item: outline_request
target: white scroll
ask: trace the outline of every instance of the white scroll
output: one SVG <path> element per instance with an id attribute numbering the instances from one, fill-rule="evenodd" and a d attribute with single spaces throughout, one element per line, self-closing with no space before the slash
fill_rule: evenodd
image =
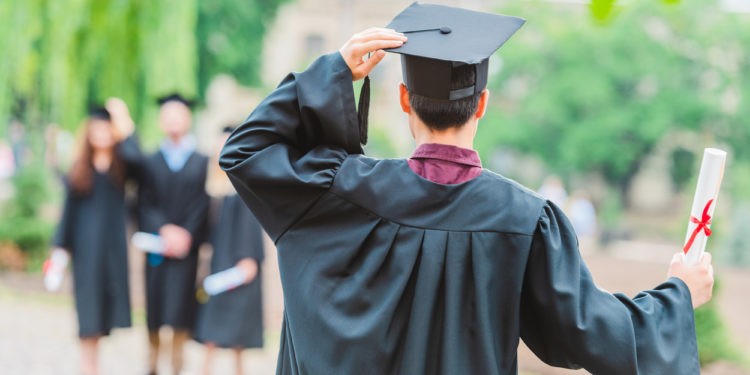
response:
<path id="1" fill-rule="evenodd" d="M 205 278 L 203 285 L 205 292 L 210 296 L 216 295 L 235 288 L 244 284 L 247 277 L 247 273 L 239 267 L 236 266 L 213 274 Z"/>
<path id="2" fill-rule="evenodd" d="M 705 148 L 691 211 L 691 216 L 688 222 L 686 237 L 683 248 L 686 264 L 696 264 L 700 259 L 705 249 L 707 239 L 711 234 L 710 227 L 723 176 L 726 157 L 726 152 L 715 148 Z"/>
<path id="3" fill-rule="evenodd" d="M 45 288 L 49 291 L 56 291 L 61 287 L 64 277 L 66 268 L 69 262 L 70 256 L 64 249 L 56 248 L 51 253 L 50 258 L 44 262 L 43 268 Z"/>
<path id="4" fill-rule="evenodd" d="M 145 252 L 163 255 L 165 251 L 165 246 L 163 241 L 161 237 L 157 235 L 149 233 L 143 232 L 137 232 L 133 234 L 131 239 L 133 246 L 138 248 Z"/>

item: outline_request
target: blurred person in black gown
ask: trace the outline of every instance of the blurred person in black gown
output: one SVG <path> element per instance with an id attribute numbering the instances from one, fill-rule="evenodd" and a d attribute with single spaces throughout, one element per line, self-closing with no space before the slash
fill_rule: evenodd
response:
<path id="1" fill-rule="evenodd" d="M 145 158 L 143 165 L 144 177 L 139 187 L 138 217 L 140 230 L 161 236 L 165 246 L 165 255 L 148 254 L 146 261 L 146 308 L 149 344 L 149 373 L 156 373 L 160 348 L 159 328 L 167 326 L 172 328 L 172 370 L 176 375 L 183 369 L 183 347 L 195 325 L 197 304 L 196 293 L 196 276 L 199 247 L 205 238 L 209 203 L 209 198 L 205 191 L 205 186 L 208 158 L 196 151 L 196 139 L 190 132 L 192 117 L 191 110 L 192 102 L 176 93 L 159 99 L 160 108 L 159 121 L 161 129 L 166 136 L 157 152 Z"/>
<path id="2" fill-rule="evenodd" d="M 81 369 L 83 374 L 98 374 L 98 345 L 100 337 L 108 335 L 114 327 L 131 327 L 126 232 L 126 210 L 124 190 L 126 180 L 136 175 L 140 154 L 136 140 L 131 136 L 134 127 L 125 103 L 118 99 L 110 99 L 107 103 L 107 108 L 96 108 L 91 110 L 85 123 L 81 149 L 66 178 L 66 194 L 62 216 L 52 243 L 54 248 L 67 250 L 71 254 L 76 312 L 78 318 L 81 355 Z"/>
<path id="3" fill-rule="evenodd" d="M 225 173 L 219 167 L 217 161 L 209 165 L 207 191 L 212 197 L 211 243 L 213 250 L 211 261 L 211 275 L 237 266 L 246 275 L 244 284 L 231 290 L 212 296 L 200 311 L 195 339 L 205 345 L 204 375 L 210 375 L 216 348 L 231 348 L 234 353 L 236 374 L 243 375 L 242 349 L 263 347 L 263 315 L 261 287 L 261 265 L 264 259 L 263 234 L 260 224 L 235 191 Z M 223 145 L 233 128 L 226 127 L 218 145 Z"/>

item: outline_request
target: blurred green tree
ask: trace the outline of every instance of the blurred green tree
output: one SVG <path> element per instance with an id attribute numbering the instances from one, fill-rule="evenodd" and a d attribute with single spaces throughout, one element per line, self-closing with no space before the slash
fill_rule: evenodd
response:
<path id="1" fill-rule="evenodd" d="M 540 157 L 553 172 L 566 176 L 579 172 L 594 171 L 601 173 L 611 185 L 625 191 L 643 159 L 670 130 L 687 130 L 699 133 L 707 145 L 725 142 L 737 147 L 735 157 L 748 158 L 744 145 L 750 140 L 750 124 L 746 123 L 750 81 L 747 76 L 750 54 L 743 44 L 750 36 L 750 29 L 741 26 L 747 16 L 722 12 L 716 4 L 690 0 L 674 6 L 646 1 L 631 1 L 605 26 L 569 6 L 534 5 L 519 12 L 534 15 L 515 40 L 502 50 L 502 69 L 494 81 L 492 106 L 485 126 L 480 127 L 480 151 L 486 156 L 499 146 L 511 148 Z"/>
<path id="2" fill-rule="evenodd" d="M 0 9 L 0 45 L 7 54 L 3 60 L 4 69 L 0 81 L 0 115 L 6 116 L 11 113 L 30 127 L 57 121 L 70 130 L 77 127 L 88 105 L 101 102 L 108 96 L 122 96 L 132 107 L 136 117 L 142 118 L 144 107 L 155 97 L 168 91 L 177 90 L 193 96 L 197 90 L 196 72 L 197 68 L 195 29 L 197 18 L 197 0 L 174 2 L 156 2 L 136 0 L 32 0 L 3 2 Z"/>
<path id="3" fill-rule="evenodd" d="M 241 84 L 248 86 L 257 86 L 260 82 L 260 71 L 262 58 L 263 38 L 267 28 L 274 18 L 278 7 L 289 0 L 259 0 L 255 1 L 237 0 L 227 0 L 223 1 L 199 1 L 199 15 L 197 29 L 199 60 L 199 82 L 200 92 L 204 93 L 206 87 L 214 76 L 221 73 L 231 75 Z"/>
<path id="4" fill-rule="evenodd" d="M 0 122 L 11 116 L 21 119 L 28 129 L 56 121 L 69 130 L 77 128 L 91 103 L 100 103 L 110 96 L 123 97 L 129 105 L 139 125 L 151 123 L 155 117 L 154 98 L 173 91 L 195 97 L 218 72 L 234 75 L 242 83 L 251 85 L 258 82 L 262 41 L 266 26 L 284 0 L 226 1 L 191 0 L 173 2 L 134 0 L 13 0 L 0 2 L 0 47 L 5 56 L 0 61 Z M 148 139 L 154 127 L 141 125 Z M 0 126 L 0 135 L 4 134 L 6 126 Z"/>

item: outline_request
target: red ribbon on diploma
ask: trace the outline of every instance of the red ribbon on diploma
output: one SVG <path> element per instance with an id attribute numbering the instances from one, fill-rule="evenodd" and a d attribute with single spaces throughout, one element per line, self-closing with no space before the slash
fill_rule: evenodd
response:
<path id="1" fill-rule="evenodd" d="M 711 217 L 708 212 L 714 200 L 715 199 L 710 199 L 707 203 L 703 210 L 702 216 L 701 220 L 691 216 L 690 221 L 697 225 L 683 249 L 683 253 L 687 254 L 699 232 L 703 230 L 706 236 L 709 237 L 712 233 L 712 232 L 708 225 L 712 224 L 711 223 Z"/>

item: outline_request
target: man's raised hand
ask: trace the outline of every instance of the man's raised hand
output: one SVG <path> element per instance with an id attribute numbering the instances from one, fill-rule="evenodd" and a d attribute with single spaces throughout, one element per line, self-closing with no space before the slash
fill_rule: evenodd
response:
<path id="1" fill-rule="evenodd" d="M 391 29 L 379 28 L 374 27 L 363 31 L 354 35 L 343 45 L 339 51 L 352 73 L 352 80 L 356 81 L 363 78 L 368 75 L 373 68 L 384 58 L 386 52 L 382 49 L 400 47 L 407 40 L 406 36 Z M 363 59 L 367 54 L 371 54 L 368 59 Z"/>

